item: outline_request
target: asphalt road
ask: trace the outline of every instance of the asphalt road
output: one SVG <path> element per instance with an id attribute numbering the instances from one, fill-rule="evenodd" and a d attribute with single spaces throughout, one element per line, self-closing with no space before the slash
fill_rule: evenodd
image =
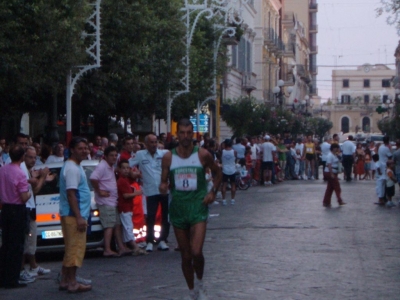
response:
<path id="1" fill-rule="evenodd" d="M 253 187 L 246 191 L 239 191 L 234 206 L 212 206 L 211 213 L 204 251 L 206 260 L 205 281 L 210 299 L 244 299 L 254 300 L 277 299 L 281 300 L 302 299 L 357 299 L 361 300 L 400 299 L 400 207 L 384 208 L 373 204 L 376 200 L 373 181 L 345 183 L 342 180 L 343 198 L 348 204 L 338 208 L 335 195 L 332 208 L 322 208 L 322 201 L 325 185 L 320 181 L 292 181 L 269 187 Z M 79 295 L 71 295 L 59 291 L 55 279 L 61 264 L 62 254 L 46 254 L 38 257 L 42 266 L 52 269 L 52 274 L 41 277 L 34 283 L 23 289 L 13 290 L 0 289 L 0 300 L 27 299 L 108 299 L 180 299 L 188 293 L 180 268 L 180 257 L 178 251 L 154 252 L 145 257 L 126 257 L 114 259 L 103 259 L 99 251 L 89 252 L 79 275 L 93 280 L 93 291 Z M 172 249 L 176 244 L 172 235 L 169 242 Z"/>

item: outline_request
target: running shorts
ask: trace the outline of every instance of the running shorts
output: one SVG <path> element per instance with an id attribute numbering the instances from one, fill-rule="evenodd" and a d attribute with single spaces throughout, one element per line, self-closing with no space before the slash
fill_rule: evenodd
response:
<path id="1" fill-rule="evenodd" d="M 179 229 L 186 230 L 197 223 L 206 222 L 208 218 L 208 206 L 203 203 L 203 198 L 198 200 L 194 199 L 190 201 L 184 201 L 177 199 L 173 197 L 170 206 L 169 211 L 170 217 L 170 221 L 173 226 Z"/>

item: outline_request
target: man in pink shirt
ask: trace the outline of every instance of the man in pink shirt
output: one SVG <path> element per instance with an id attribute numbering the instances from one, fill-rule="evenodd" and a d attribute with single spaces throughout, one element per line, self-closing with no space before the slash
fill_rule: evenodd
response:
<path id="1" fill-rule="evenodd" d="M 0 286 L 7 288 L 15 288 L 24 287 L 27 285 L 19 283 L 21 262 L 23 257 L 25 234 L 27 223 L 27 213 L 25 203 L 30 197 L 29 186 L 25 174 L 20 166 L 24 159 L 25 151 L 21 146 L 17 145 L 10 150 L 11 163 L 5 166 L 0 168 L 0 196 L 2 207 L 1 217 L 2 221 L 2 246 L 0 250 Z"/>
<path id="2" fill-rule="evenodd" d="M 98 207 L 100 214 L 100 220 L 104 229 L 104 248 L 103 257 L 117 257 L 126 253 L 132 253 L 122 242 L 122 230 L 118 210 L 117 211 L 118 195 L 117 184 L 115 175 L 114 166 L 117 160 L 118 154 L 116 147 L 110 146 L 104 150 L 104 159 L 101 160 L 91 175 L 90 178 L 95 194 L 95 201 Z M 118 254 L 111 250 L 111 241 L 113 233 L 114 232 L 117 244 L 118 244 Z"/>

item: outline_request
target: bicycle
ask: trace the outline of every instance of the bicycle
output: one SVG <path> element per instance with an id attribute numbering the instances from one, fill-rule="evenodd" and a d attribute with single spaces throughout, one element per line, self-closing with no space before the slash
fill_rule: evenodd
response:
<path id="1" fill-rule="evenodd" d="M 241 171 L 236 173 L 235 182 L 236 185 L 239 190 L 247 190 L 252 184 L 252 179 L 250 175 L 249 176 L 248 171 L 243 170 Z"/>

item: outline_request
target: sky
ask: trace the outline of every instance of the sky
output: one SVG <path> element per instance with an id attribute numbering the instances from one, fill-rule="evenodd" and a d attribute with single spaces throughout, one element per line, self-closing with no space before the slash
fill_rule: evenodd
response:
<path id="1" fill-rule="evenodd" d="M 318 14 L 318 31 L 317 42 L 319 51 L 317 59 L 318 71 L 317 84 L 319 95 L 325 103 L 332 95 L 332 86 L 331 82 L 333 69 L 355 69 L 356 65 L 371 64 L 387 64 L 391 69 L 395 69 L 394 63 L 395 63 L 394 53 L 400 39 L 395 26 L 387 24 L 386 20 L 389 15 L 387 14 L 377 17 L 376 9 L 382 7 L 381 0 L 317 0 L 319 9 Z"/>

